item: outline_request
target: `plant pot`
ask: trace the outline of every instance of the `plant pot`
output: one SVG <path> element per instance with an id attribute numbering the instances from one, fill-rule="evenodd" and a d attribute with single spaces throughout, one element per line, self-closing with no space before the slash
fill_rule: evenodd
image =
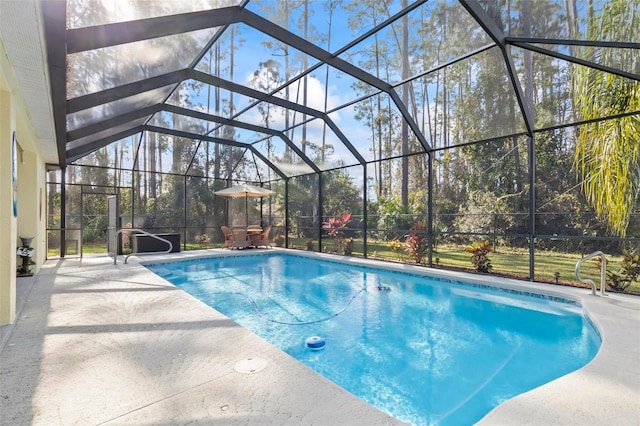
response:
<path id="1" fill-rule="evenodd" d="M 30 247 L 31 245 L 31 243 L 34 237 L 18 237 L 20 238 L 22 242 L 22 246 L 25 247 Z"/>

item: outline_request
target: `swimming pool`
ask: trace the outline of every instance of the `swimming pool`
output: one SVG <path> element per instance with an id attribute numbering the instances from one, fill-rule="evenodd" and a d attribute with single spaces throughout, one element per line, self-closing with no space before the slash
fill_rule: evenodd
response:
<path id="1" fill-rule="evenodd" d="M 397 419 L 414 424 L 470 424 L 479 420 L 493 408 L 508 399 L 582 367 L 594 357 L 600 345 L 599 337 L 577 303 L 440 280 L 414 275 L 278 253 L 256 255 L 221 257 L 152 265 L 148 268 L 260 336 L 339 385 Z M 327 342 L 323 350 L 315 351 L 304 346 L 308 336 L 321 336 Z"/>

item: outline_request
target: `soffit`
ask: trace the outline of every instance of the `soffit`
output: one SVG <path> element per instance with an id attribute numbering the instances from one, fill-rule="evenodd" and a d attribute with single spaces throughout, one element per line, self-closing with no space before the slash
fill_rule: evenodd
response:
<path id="1" fill-rule="evenodd" d="M 9 61 L 13 66 L 17 82 L 37 137 L 38 137 L 45 163 L 58 164 L 58 151 L 55 137 L 50 88 L 48 63 L 46 59 L 46 46 L 44 42 L 44 34 L 42 16 L 40 10 L 40 3 L 33 0 L 23 0 L 19 1 L 0 1 L 0 30 Z"/>

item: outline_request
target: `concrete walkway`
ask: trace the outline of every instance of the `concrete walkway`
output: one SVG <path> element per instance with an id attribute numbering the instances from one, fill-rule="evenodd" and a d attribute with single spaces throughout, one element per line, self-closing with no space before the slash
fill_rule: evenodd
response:
<path id="1" fill-rule="evenodd" d="M 191 423 L 230 425 L 266 424 L 345 425 L 359 424 L 392 425 L 398 422 L 352 395 L 220 314 L 139 266 L 119 264 L 114 266 L 110 258 L 85 258 L 81 260 L 48 261 L 34 278 L 18 280 L 22 309 L 12 330 L 4 330 L 5 341 L 0 354 L 0 416 L 2 425 L 186 424 Z"/>
<path id="2" fill-rule="evenodd" d="M 289 356 L 202 303 L 164 281 L 135 262 L 125 266 L 120 260 L 117 266 L 107 257 L 47 261 L 36 277 L 18 279 L 18 317 L 15 324 L 0 328 L 0 425 L 186 424 L 190 423 L 230 425 L 392 425 L 398 422 L 315 373 Z M 620 294 L 605 298 L 589 296 L 585 289 L 567 289 L 570 294 L 582 298 L 586 309 L 603 334 L 604 344 L 596 359 L 583 369 L 511 400 L 497 408 L 482 421 L 486 424 L 597 424 L 626 425 L 640 424 L 640 298 Z M 216 251 L 173 254 L 171 258 L 196 256 Z M 550 289 L 546 285 L 517 282 L 521 285 Z"/>

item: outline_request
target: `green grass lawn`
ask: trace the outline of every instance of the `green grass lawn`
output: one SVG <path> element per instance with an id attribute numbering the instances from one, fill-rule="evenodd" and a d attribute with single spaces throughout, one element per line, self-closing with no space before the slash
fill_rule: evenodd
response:
<path id="1" fill-rule="evenodd" d="M 581 254 L 546 251 L 536 251 L 535 264 L 535 280 L 545 282 L 556 282 L 556 272 L 558 276 L 557 282 L 561 284 L 587 286 L 575 280 L 574 269 L 577 261 L 581 258 Z M 520 249 L 509 249 L 501 247 L 488 255 L 493 267 L 492 273 L 516 278 L 529 279 L 529 258 L 528 251 Z M 470 254 L 466 252 L 464 245 L 447 244 L 437 246 L 433 254 L 433 262 L 435 267 L 473 271 Z M 368 257 L 384 260 L 411 263 L 415 263 L 403 249 L 396 254 L 388 247 L 386 242 L 368 240 Z M 581 269 L 581 277 L 592 279 L 599 288 L 600 284 L 600 269 L 595 259 L 585 262 Z M 84 244 L 82 249 L 84 254 L 92 254 L 107 253 L 106 244 Z M 308 239 L 302 238 L 289 238 L 289 248 L 305 250 Z M 218 248 L 222 247 L 223 243 L 198 244 L 186 244 L 186 250 Z M 618 268 L 621 258 L 607 255 L 608 263 L 607 270 L 614 270 Z M 362 240 L 356 240 L 353 255 L 358 256 L 363 256 Z M 334 251 L 333 241 L 329 239 L 323 239 L 323 246 L 329 252 Z M 640 283 L 633 283 L 627 292 L 640 294 Z M 49 250 L 49 257 L 59 257 L 59 251 Z M 125 249 L 125 254 L 129 254 L 130 250 Z M 314 249 L 317 250 L 317 241 Z"/>
<path id="2" fill-rule="evenodd" d="M 535 281 L 556 283 L 555 272 L 559 273 L 557 283 L 568 285 L 588 286 L 575 280 L 574 272 L 575 266 L 581 255 L 574 253 L 566 253 L 547 251 L 536 251 L 535 264 Z M 529 279 L 529 258 L 528 251 L 520 249 L 509 250 L 504 248 L 499 248 L 497 252 L 493 252 L 488 255 L 493 267 L 492 273 L 523 279 Z M 433 264 L 437 267 L 465 270 L 473 272 L 473 266 L 471 262 L 471 255 L 464 250 L 466 246 L 462 245 L 449 244 L 447 245 L 438 245 L 433 254 Z M 368 257 L 373 258 L 410 263 L 415 263 L 404 250 L 394 253 L 385 242 L 368 241 Z M 593 280 L 599 288 L 600 284 L 600 269 L 596 260 L 589 260 L 583 264 L 580 272 L 583 279 L 587 278 Z M 607 256 L 608 262 L 607 270 L 614 270 L 618 268 L 621 257 Z M 304 249 L 307 239 L 290 239 L 290 244 L 293 248 Z M 640 283 L 633 283 L 626 292 L 640 294 Z M 332 241 L 323 239 L 323 246 L 332 251 L 334 246 Z M 363 246 L 356 243 L 355 256 L 362 256 L 362 251 L 357 250 Z"/>

